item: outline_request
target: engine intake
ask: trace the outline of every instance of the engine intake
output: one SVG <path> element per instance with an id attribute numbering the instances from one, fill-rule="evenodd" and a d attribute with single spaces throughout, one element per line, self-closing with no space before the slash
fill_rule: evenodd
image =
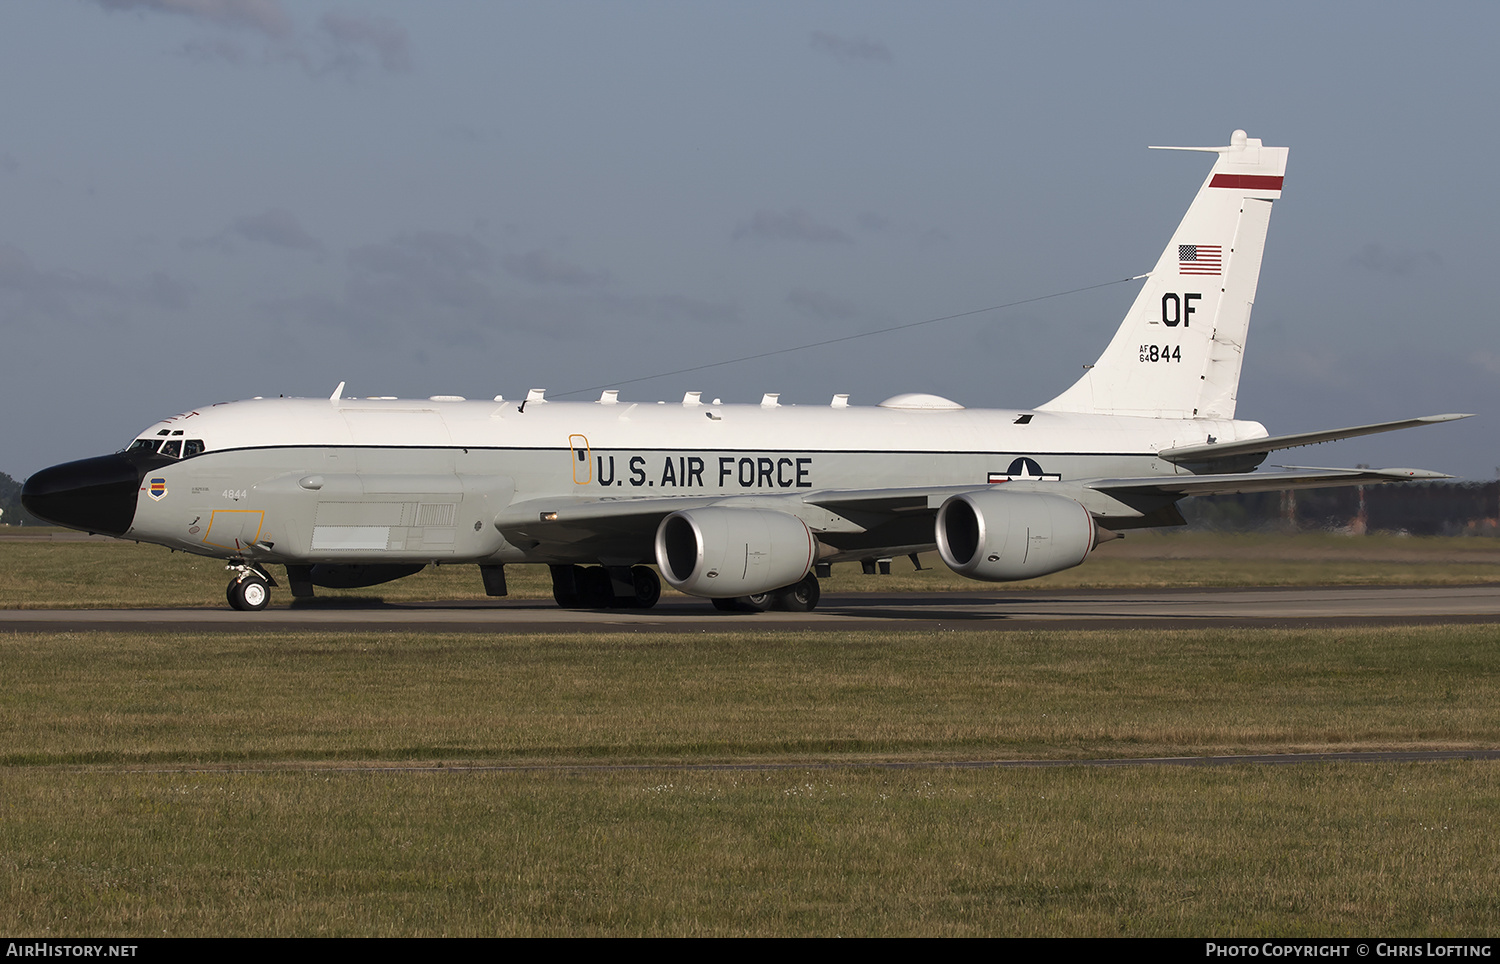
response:
<path id="1" fill-rule="evenodd" d="M 1037 577 L 1080 565 L 1097 543 L 1096 524 L 1087 510 L 1077 502 L 1059 495 L 1031 492 L 982 491 L 952 496 L 941 506 L 936 519 L 936 539 L 942 560 L 956 572 L 970 578 L 988 581 L 1013 581 Z"/>
<path id="2" fill-rule="evenodd" d="M 788 513 L 756 509 L 712 506 L 675 512 L 663 519 L 655 537 L 655 556 L 661 572 L 670 585 L 685 593 L 706 597 L 730 598 L 765 593 L 795 584 L 808 573 L 816 558 L 817 541 L 805 523 Z"/>

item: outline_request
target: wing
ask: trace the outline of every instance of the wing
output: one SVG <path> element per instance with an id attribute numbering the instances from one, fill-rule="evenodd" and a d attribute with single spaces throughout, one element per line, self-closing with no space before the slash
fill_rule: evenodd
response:
<path id="1" fill-rule="evenodd" d="M 804 496 L 803 501 L 848 520 L 859 521 L 865 533 L 902 532 L 903 538 L 892 543 L 896 548 L 883 556 L 913 551 L 912 545 L 932 542 L 932 517 L 947 499 L 957 495 L 982 491 L 1041 492 L 1061 495 L 1079 502 L 1106 528 L 1117 529 L 1180 524 L 1184 522 L 1175 505 L 1182 497 L 1447 479 L 1450 475 L 1421 469 L 1399 468 L 1384 469 L 1284 467 L 1277 471 L 1060 481 L 1014 481 L 985 486 L 972 485 L 825 491 Z M 864 545 L 866 556 L 878 539 Z M 893 531 L 898 520 L 907 523 Z M 925 525 L 925 539 L 919 537 Z"/>
<path id="2" fill-rule="evenodd" d="M 1263 472 L 1108 479 L 1093 480 L 1084 484 L 1092 490 L 1117 495 L 1136 493 L 1177 498 L 1195 496 L 1401 482 L 1442 480 L 1453 476 L 1427 470 L 1406 468 L 1362 469 L 1302 467 L 1286 466 L 1277 471 Z"/>
<path id="3" fill-rule="evenodd" d="M 496 516 L 495 524 L 508 541 L 539 560 L 565 563 L 594 558 L 607 564 L 648 561 L 653 557 L 655 533 L 665 517 L 676 512 L 711 506 L 759 509 L 782 512 L 800 519 L 816 534 L 824 548 L 822 562 L 902 554 L 933 548 L 933 516 L 949 496 L 976 489 L 972 484 L 960 485 L 856 490 L 825 490 L 791 495 L 607 498 L 567 497 L 543 498 L 512 504 Z"/>
<path id="4" fill-rule="evenodd" d="M 539 559 L 562 563 L 578 561 L 583 557 L 605 561 L 620 560 L 632 563 L 649 559 L 656 529 L 662 519 L 673 512 L 724 502 L 721 496 L 689 497 L 595 498 L 558 496 L 513 503 L 497 515 L 494 524 L 511 544 L 526 550 Z"/>
<path id="5" fill-rule="evenodd" d="M 1366 426 L 1353 426 L 1348 429 L 1326 429 L 1321 432 L 1302 432 L 1297 435 L 1275 435 L 1235 442 L 1214 442 L 1208 445 L 1183 445 L 1158 451 L 1157 456 L 1172 463 L 1208 462 L 1238 456 L 1261 456 L 1288 448 L 1311 445 L 1384 432 L 1389 432 L 1474 417 L 1472 415 L 1426 415 L 1420 418 L 1405 418 L 1399 421 L 1377 421 Z"/>
<path id="6" fill-rule="evenodd" d="M 539 560 L 566 563 L 585 559 L 624 564 L 651 560 L 657 527 L 671 513 L 711 506 L 752 508 L 782 512 L 803 520 L 823 545 L 822 562 L 901 555 L 934 548 L 934 514 L 953 496 L 984 491 L 1043 492 L 1064 496 L 1082 504 L 1103 526 L 1113 529 L 1182 524 L 1174 503 L 1190 496 L 1446 479 L 1452 476 L 1426 470 L 1403 468 L 1384 469 L 1283 467 L 1279 471 L 1058 481 L 1016 481 L 980 486 L 974 484 L 826 490 L 790 495 L 604 498 L 550 497 L 511 504 L 494 521 L 507 540 Z"/>

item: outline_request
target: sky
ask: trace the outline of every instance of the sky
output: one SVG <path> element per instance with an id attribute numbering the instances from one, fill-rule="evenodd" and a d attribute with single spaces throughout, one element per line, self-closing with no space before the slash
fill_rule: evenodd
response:
<path id="1" fill-rule="evenodd" d="M 328 396 L 342 380 L 351 395 L 522 397 L 532 387 L 585 400 L 612 386 L 627 400 L 707 398 L 825 405 L 836 392 L 868 405 L 907 390 L 943 394 L 971 407 L 1037 406 L 1069 386 L 1106 344 L 1151 268 L 1213 161 L 1209 155 L 1147 151 L 1147 144 L 1223 145 L 1236 127 L 1290 152 L 1285 192 L 1274 208 L 1236 412 L 1280 434 L 1447 412 L 1479 413 L 1467 421 L 1276 454 L 1272 464 L 1418 466 L 1483 481 L 1500 474 L 1500 363 L 1493 278 L 1495 247 L 1499 4 L 1388 3 L 586 2 L 195 0 L 6 0 L 0 9 L 0 471 L 21 479 L 46 465 L 118 450 L 156 419 L 209 403 L 261 395 Z M 799 351 L 779 350 L 907 324 L 912 328 Z"/>

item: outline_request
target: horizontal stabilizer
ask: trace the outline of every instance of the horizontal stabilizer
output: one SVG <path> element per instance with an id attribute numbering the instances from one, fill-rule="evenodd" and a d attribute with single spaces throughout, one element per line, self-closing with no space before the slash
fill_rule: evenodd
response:
<path id="1" fill-rule="evenodd" d="M 1242 441 L 1176 447 L 1158 452 L 1158 458 L 1175 463 L 1201 461 L 1250 454 L 1256 454 L 1426 425 L 1447 422 L 1472 417 L 1471 414 L 1443 414 L 1430 416 L 1322 431 L 1261 438 Z"/>

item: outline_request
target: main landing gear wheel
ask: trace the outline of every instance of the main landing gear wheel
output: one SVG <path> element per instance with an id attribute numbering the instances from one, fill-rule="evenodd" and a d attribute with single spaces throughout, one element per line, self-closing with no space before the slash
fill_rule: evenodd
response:
<path id="1" fill-rule="evenodd" d="M 774 608 L 775 593 L 769 592 L 741 597 L 739 601 L 742 607 L 752 611 L 763 612 Z"/>
<path id="2" fill-rule="evenodd" d="M 816 608 L 821 596 L 819 581 L 815 575 L 810 573 L 800 581 L 792 586 L 777 591 L 774 595 L 774 608 L 791 612 L 811 612 Z"/>
<path id="3" fill-rule="evenodd" d="M 269 602 L 270 594 L 268 584 L 256 574 L 252 573 L 232 580 L 226 589 L 226 597 L 229 604 L 233 609 L 241 611 L 259 611 L 265 609 Z"/>
<path id="4" fill-rule="evenodd" d="M 767 611 L 772 608 L 773 593 L 764 593 L 750 596 L 738 597 L 714 597 L 709 600 L 717 611 L 746 613 Z"/>
<path id="5" fill-rule="evenodd" d="M 611 570 L 601 566 L 553 565 L 552 570 L 554 599 L 560 607 L 572 609 L 580 608 L 595 609 L 627 608 L 646 609 L 656 606 L 661 594 L 661 582 L 655 571 L 646 566 L 634 566 L 629 569 L 629 588 L 625 595 L 616 595 L 616 580 L 611 578 L 612 570 L 618 578 L 623 575 L 624 569 Z"/>
<path id="6" fill-rule="evenodd" d="M 595 609 L 611 609 L 615 603 L 614 593 L 608 572 L 601 565 L 591 567 L 575 567 L 575 576 L 579 590 L 579 604 L 582 608 Z"/>
<path id="7" fill-rule="evenodd" d="M 634 566 L 631 571 L 635 592 L 634 598 L 631 602 L 632 608 L 643 609 L 649 609 L 655 606 L 661 597 L 661 582 L 655 571 L 645 566 Z"/>
<path id="8" fill-rule="evenodd" d="M 550 569 L 553 583 L 553 598 L 558 606 L 565 609 L 576 608 L 580 605 L 580 595 L 578 591 L 578 584 L 577 573 L 581 571 L 581 567 L 562 565 L 551 565 Z"/>
<path id="9" fill-rule="evenodd" d="M 716 610 L 732 612 L 761 612 L 771 610 L 794 612 L 811 612 L 816 608 L 821 596 L 820 586 L 816 576 L 810 573 L 794 585 L 770 592 L 735 598 L 712 598 L 711 602 Z"/>

